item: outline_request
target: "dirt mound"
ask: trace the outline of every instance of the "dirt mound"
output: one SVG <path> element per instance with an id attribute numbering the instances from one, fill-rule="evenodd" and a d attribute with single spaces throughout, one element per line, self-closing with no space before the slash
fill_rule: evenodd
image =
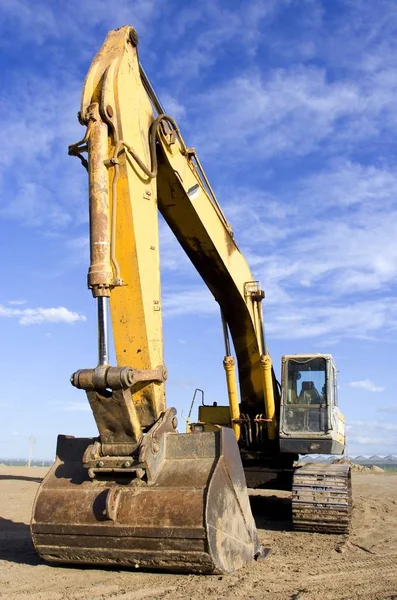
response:
<path id="1" fill-rule="evenodd" d="M 349 460 L 345 458 L 340 458 L 342 459 L 337 459 L 332 462 L 335 464 L 345 464 L 350 465 L 352 471 L 364 473 L 384 473 L 384 469 L 375 465 L 370 466 L 366 466 L 354 463 Z"/>
<path id="2" fill-rule="evenodd" d="M 370 469 L 370 471 L 377 473 L 383 473 L 386 471 L 380 467 L 376 465 L 372 465 L 369 469 Z"/>

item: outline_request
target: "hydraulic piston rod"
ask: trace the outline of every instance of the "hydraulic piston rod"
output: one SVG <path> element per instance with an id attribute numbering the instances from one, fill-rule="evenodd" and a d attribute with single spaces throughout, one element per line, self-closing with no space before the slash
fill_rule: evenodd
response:
<path id="1" fill-rule="evenodd" d="M 225 348 L 226 355 L 224 358 L 223 365 L 225 370 L 230 412 L 231 423 L 237 440 L 240 438 L 240 425 L 236 422 L 240 416 L 235 367 L 235 360 L 231 355 L 230 343 L 227 323 L 222 310 L 221 313 L 221 317 L 223 329 Z"/>
<path id="2" fill-rule="evenodd" d="M 105 365 L 109 364 L 108 337 L 108 305 L 109 301 L 108 297 L 102 296 L 97 298 L 97 316 L 98 338 L 98 365 Z"/>

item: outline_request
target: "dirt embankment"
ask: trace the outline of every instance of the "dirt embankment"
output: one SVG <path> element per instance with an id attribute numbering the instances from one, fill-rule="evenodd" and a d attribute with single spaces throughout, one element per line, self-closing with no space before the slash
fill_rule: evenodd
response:
<path id="1" fill-rule="evenodd" d="M 290 525 L 290 501 L 288 497 L 254 498 L 253 507 L 262 543 L 273 548 L 271 555 L 263 562 L 253 562 L 235 574 L 223 577 L 142 573 L 137 571 L 49 566 L 38 558 L 31 545 L 28 525 L 33 498 L 46 469 L 0 467 L 0 598 L 10 600 L 132 600 L 169 598 L 173 600 L 197 598 L 296 600 L 327 600 L 350 599 L 376 600 L 397 599 L 397 474 L 385 474 L 353 473 L 354 510 L 352 531 L 348 540 L 338 536 L 292 532 Z"/>

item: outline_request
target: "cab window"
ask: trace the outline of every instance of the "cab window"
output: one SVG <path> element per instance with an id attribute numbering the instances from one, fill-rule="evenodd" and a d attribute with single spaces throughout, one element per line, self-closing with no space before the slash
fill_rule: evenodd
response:
<path id="1" fill-rule="evenodd" d="M 326 360 L 320 357 L 319 358 L 301 359 L 288 359 L 287 376 L 287 404 L 304 404 L 306 405 L 315 404 L 319 405 L 327 403 L 326 392 Z"/>

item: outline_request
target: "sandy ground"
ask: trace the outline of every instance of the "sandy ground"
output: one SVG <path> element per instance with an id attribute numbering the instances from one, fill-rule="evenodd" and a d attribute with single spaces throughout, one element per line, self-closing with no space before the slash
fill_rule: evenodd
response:
<path id="1" fill-rule="evenodd" d="M 110 599 L 115 600 L 210 598 L 318 600 L 357 599 L 373 600 L 397 599 L 397 474 L 353 474 L 354 503 L 352 532 L 348 540 L 338 536 L 292 532 L 289 521 L 290 503 L 288 498 L 255 498 L 253 507 L 262 543 L 273 548 L 271 555 L 262 562 L 253 562 L 231 576 L 205 576 L 144 573 L 136 571 L 52 566 L 43 563 L 37 556 L 31 544 L 28 524 L 33 498 L 46 469 L 0 467 L 0 597 L 12 600 L 95 600 Z"/>

